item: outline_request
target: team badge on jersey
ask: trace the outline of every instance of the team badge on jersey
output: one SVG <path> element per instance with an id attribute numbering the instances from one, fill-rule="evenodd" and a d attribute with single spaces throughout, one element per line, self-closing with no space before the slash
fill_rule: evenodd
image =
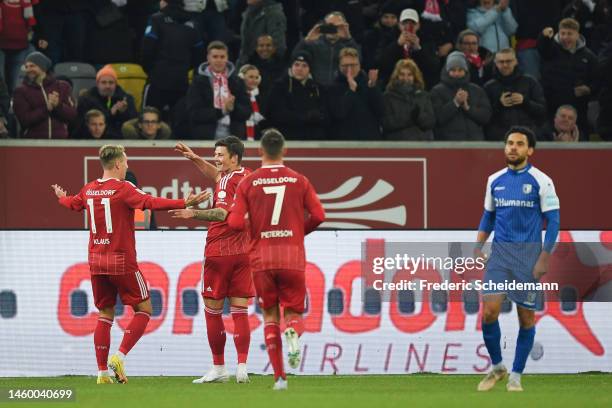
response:
<path id="1" fill-rule="evenodd" d="M 532 189 L 532 185 L 530 184 L 523 184 L 522 189 L 522 190 L 524 194 L 528 194 L 531 193 Z"/>
<path id="2" fill-rule="evenodd" d="M 220 199 L 225 199 L 227 195 L 226 191 L 222 190 L 220 192 L 219 190 L 217 197 Z"/>

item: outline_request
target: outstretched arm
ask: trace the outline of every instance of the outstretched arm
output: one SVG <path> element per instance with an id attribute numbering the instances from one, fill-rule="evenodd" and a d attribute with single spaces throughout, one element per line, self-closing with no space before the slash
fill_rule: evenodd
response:
<path id="1" fill-rule="evenodd" d="M 84 208 L 84 204 L 81 195 L 71 196 L 67 195 L 67 192 L 60 185 L 54 184 L 51 186 L 61 205 L 69 209 L 76 211 L 80 211 Z"/>
<path id="2" fill-rule="evenodd" d="M 205 176 L 217 182 L 219 178 L 220 174 L 219 170 L 214 165 L 195 154 L 191 148 L 182 142 L 178 142 L 176 145 L 174 150 L 182 154 L 186 158 L 192 161 Z"/>
<path id="3" fill-rule="evenodd" d="M 225 209 L 221 208 L 214 208 L 212 209 L 203 210 L 191 209 L 187 209 L 169 210 L 168 212 L 173 218 L 186 219 L 195 219 L 205 221 L 225 221 L 227 217 L 228 213 Z"/>

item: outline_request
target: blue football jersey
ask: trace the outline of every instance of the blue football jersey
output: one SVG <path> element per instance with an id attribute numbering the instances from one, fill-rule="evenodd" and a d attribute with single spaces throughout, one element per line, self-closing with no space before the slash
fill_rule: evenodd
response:
<path id="1" fill-rule="evenodd" d="M 548 211 L 560 209 L 560 205 L 553 182 L 546 174 L 529 164 L 525 168 L 518 170 L 513 170 L 509 168 L 505 168 L 488 177 L 484 206 L 485 210 L 495 213 L 494 236 L 493 242 L 538 243 L 542 243 L 543 213 Z"/>

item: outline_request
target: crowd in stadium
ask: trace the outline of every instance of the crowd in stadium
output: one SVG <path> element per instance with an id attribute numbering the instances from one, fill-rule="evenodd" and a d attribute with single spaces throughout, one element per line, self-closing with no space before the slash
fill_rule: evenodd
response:
<path id="1" fill-rule="evenodd" d="M 612 140 L 612 0 L 97 0 L 0 0 L 0 137 L 47 139 L 174 139 L 211 140 L 233 135 L 246 140 L 258 139 L 262 129 L 275 126 L 290 140 L 381 140 L 456 141 L 501 140 L 511 124 L 532 127 L 543 141 Z"/>

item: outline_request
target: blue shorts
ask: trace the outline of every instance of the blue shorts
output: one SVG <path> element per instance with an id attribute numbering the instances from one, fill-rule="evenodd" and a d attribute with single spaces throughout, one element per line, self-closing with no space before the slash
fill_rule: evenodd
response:
<path id="1" fill-rule="evenodd" d="M 487 264 L 485 274 L 483 279 L 483 283 L 501 284 L 514 282 L 519 283 L 539 283 L 533 276 L 533 267 L 535 264 L 535 260 L 529 260 L 525 263 L 523 258 L 522 262 L 504 262 L 502 257 L 495 257 L 493 253 Z M 531 310 L 535 310 L 537 301 L 541 291 L 537 290 L 519 290 L 517 289 L 499 290 L 488 288 L 482 290 L 482 295 L 504 294 L 512 301 L 523 308 Z"/>

